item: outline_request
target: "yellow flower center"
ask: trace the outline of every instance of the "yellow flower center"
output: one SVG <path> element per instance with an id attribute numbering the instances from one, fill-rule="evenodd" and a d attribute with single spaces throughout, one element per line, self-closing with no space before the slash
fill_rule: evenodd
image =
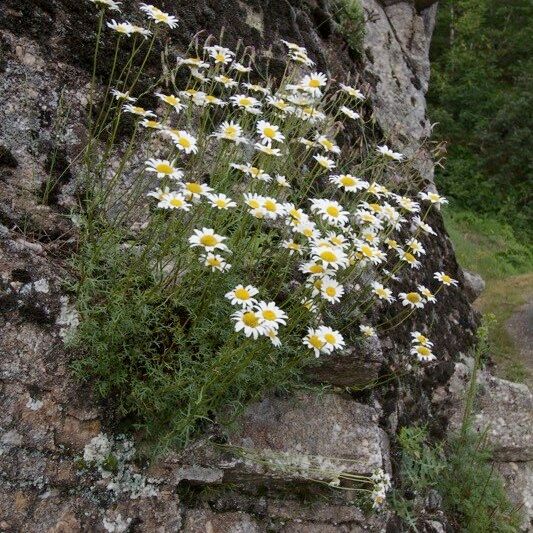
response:
<path id="1" fill-rule="evenodd" d="M 325 261 L 328 262 L 334 262 L 338 259 L 337 258 L 336 254 L 331 250 L 325 250 L 320 253 L 320 258 Z"/>
<path id="2" fill-rule="evenodd" d="M 259 324 L 259 320 L 255 313 L 251 311 L 247 311 L 249 312 L 244 313 L 242 319 L 244 324 L 249 327 L 254 328 L 258 326 Z"/>
<path id="3" fill-rule="evenodd" d="M 244 288 L 239 288 L 235 290 L 234 294 L 237 299 L 242 300 L 248 300 L 250 297 L 250 293 Z"/>
<path id="4" fill-rule="evenodd" d="M 309 87 L 313 88 L 317 88 L 321 86 L 320 80 L 319 80 L 315 78 L 311 78 L 308 83 Z"/>
<path id="5" fill-rule="evenodd" d="M 221 261 L 215 257 L 212 257 L 208 259 L 208 264 L 213 267 L 217 267 L 221 266 Z"/>
<path id="6" fill-rule="evenodd" d="M 361 248 L 360 252 L 364 255 L 363 256 L 370 258 L 374 256 L 374 252 L 372 248 L 370 246 L 364 245 Z"/>
<path id="7" fill-rule="evenodd" d="M 446 284 L 447 284 L 451 283 L 452 279 L 451 277 L 445 274 L 442 277 L 442 282 Z"/>
<path id="8" fill-rule="evenodd" d="M 263 130 L 263 134 L 264 136 L 269 138 L 272 139 L 276 136 L 276 131 L 274 128 L 266 126 Z"/>
<path id="9" fill-rule="evenodd" d="M 277 210 L 277 203 L 272 200 L 267 199 L 264 203 L 264 206 L 266 210 L 272 212 L 276 212 Z"/>
<path id="10" fill-rule="evenodd" d="M 343 186 L 352 186 L 356 184 L 356 180 L 352 177 L 347 175 L 342 175 L 340 181 Z"/>
<path id="11" fill-rule="evenodd" d="M 237 135 L 237 128 L 233 126 L 227 126 L 225 130 L 225 134 L 233 137 Z"/>
<path id="12" fill-rule="evenodd" d="M 187 148 L 191 147 L 191 142 L 188 138 L 184 137 L 179 137 L 178 143 L 185 148 Z"/>
<path id="13" fill-rule="evenodd" d="M 404 254 L 404 260 L 409 263 L 414 263 L 416 260 L 416 258 L 411 254 L 407 252 L 407 253 Z"/>
<path id="14" fill-rule="evenodd" d="M 227 205 L 227 201 L 223 199 L 216 199 L 215 202 L 216 206 L 220 208 L 225 208 Z"/>
<path id="15" fill-rule="evenodd" d="M 170 165 L 165 163 L 158 163 L 155 168 L 158 173 L 162 173 L 166 175 L 170 175 L 174 172 L 174 168 Z"/>
<path id="16" fill-rule="evenodd" d="M 375 212 L 378 213 L 382 211 L 382 206 L 378 205 L 380 204 L 372 203 L 374 204 L 369 204 L 370 209 Z"/>
<path id="17" fill-rule="evenodd" d="M 254 199 L 251 199 L 247 201 L 248 206 L 253 209 L 257 209 L 260 207 L 260 203 L 258 200 Z"/>
<path id="18" fill-rule="evenodd" d="M 417 349 L 418 354 L 424 357 L 428 357 L 431 353 L 430 349 L 424 346 L 418 346 Z"/>
<path id="19" fill-rule="evenodd" d="M 225 59 L 225 55 L 221 53 L 217 53 L 215 56 L 215 61 L 220 62 L 224 62 L 226 58 Z"/>
<path id="20" fill-rule="evenodd" d="M 383 288 L 380 288 L 376 289 L 376 294 L 380 297 L 386 297 L 387 295 L 387 291 Z"/>
<path id="21" fill-rule="evenodd" d="M 138 114 L 142 114 L 145 113 L 145 109 L 141 107 L 137 106 L 133 106 L 132 108 L 134 113 Z"/>
<path id="22" fill-rule="evenodd" d="M 276 313 L 274 311 L 267 309 L 268 310 L 263 310 L 262 314 L 265 320 L 272 321 L 274 321 L 277 317 Z"/>
<path id="23" fill-rule="evenodd" d="M 175 105 L 180 102 L 179 101 L 176 96 L 170 95 L 164 97 L 164 101 L 170 105 Z"/>
<path id="24" fill-rule="evenodd" d="M 340 209 L 333 205 L 331 205 L 326 208 L 327 215 L 328 214 L 331 216 L 336 218 L 337 217 L 340 215 Z"/>
<path id="25" fill-rule="evenodd" d="M 321 338 L 316 335 L 311 335 L 309 338 L 309 342 L 314 348 L 318 349 L 322 349 L 325 343 Z"/>
<path id="26" fill-rule="evenodd" d="M 180 207 L 184 205 L 185 203 L 184 201 L 178 198 L 173 198 L 168 202 L 174 207 Z"/>
<path id="27" fill-rule="evenodd" d="M 327 333 L 324 335 L 324 339 L 330 344 L 335 344 L 337 339 L 336 338 L 332 333 Z"/>
<path id="28" fill-rule="evenodd" d="M 199 194 L 201 193 L 203 189 L 201 184 L 196 183 L 192 182 L 188 182 L 187 184 L 186 182 L 186 189 L 190 192 L 194 194 Z"/>
<path id="29" fill-rule="evenodd" d="M 327 287 L 325 291 L 328 296 L 332 297 L 336 295 L 336 290 L 335 288 L 330 286 L 331 287 Z"/>
<path id="30" fill-rule="evenodd" d="M 242 98 L 238 100 L 239 105 L 240 105 L 244 107 L 248 107 L 248 106 L 252 105 L 252 100 L 248 98 Z"/>
<path id="31" fill-rule="evenodd" d="M 209 234 L 205 235 L 204 235 L 200 238 L 200 242 L 203 246 L 210 247 L 215 246 L 218 242 L 217 238 L 213 235 Z"/>
<path id="32" fill-rule="evenodd" d="M 154 120 L 148 120 L 145 122 L 145 126 L 151 128 L 156 128 L 160 126 L 159 122 L 158 122 Z"/>
<path id="33" fill-rule="evenodd" d="M 418 293 L 414 292 L 411 292 L 406 295 L 406 298 L 409 302 L 414 303 L 418 303 L 421 301 L 421 297 Z"/>
<path id="34" fill-rule="evenodd" d="M 320 142 L 327 150 L 331 150 L 334 146 L 333 142 L 327 139 L 322 139 Z"/>
<path id="35" fill-rule="evenodd" d="M 314 274 L 323 273 L 325 269 L 324 269 L 322 265 L 316 264 L 314 264 L 309 267 L 310 272 Z"/>

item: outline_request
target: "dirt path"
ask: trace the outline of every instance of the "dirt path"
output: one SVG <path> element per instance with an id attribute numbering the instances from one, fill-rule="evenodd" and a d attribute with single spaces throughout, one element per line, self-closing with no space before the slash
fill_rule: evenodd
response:
<path id="1" fill-rule="evenodd" d="M 528 385 L 531 387 L 533 383 L 533 298 L 531 298 L 515 310 L 506 324 L 506 329 L 511 336 L 519 352 L 524 365 L 528 369 L 529 373 Z"/>

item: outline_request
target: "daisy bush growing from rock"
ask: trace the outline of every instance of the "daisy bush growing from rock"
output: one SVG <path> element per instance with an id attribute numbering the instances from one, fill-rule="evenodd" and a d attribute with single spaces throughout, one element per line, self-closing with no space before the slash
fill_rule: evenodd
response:
<path id="1" fill-rule="evenodd" d="M 116 51 L 127 38 L 140 67 L 131 56 L 123 68 L 113 68 L 106 88 L 97 95 L 93 79 L 91 135 L 83 159 L 84 187 L 80 245 L 75 265 L 79 273 L 77 294 L 80 323 L 76 342 L 83 353 L 75 365 L 80 375 L 94 383 L 97 392 L 115 402 L 119 415 L 133 422 L 151 441 L 182 444 L 208 421 L 230 419 L 242 405 L 272 387 L 285 386 L 296 380 L 300 369 L 398 325 L 414 313 L 423 314 L 444 287 L 456 283 L 442 271 L 418 286 L 402 274 L 419 268 L 425 256 L 424 242 L 435 232 L 425 221 L 430 211 L 446 201 L 433 192 L 400 181 L 397 176 L 410 172 L 409 157 L 366 136 L 364 116 L 369 114 L 364 94 L 351 83 L 339 83 L 316 69 L 305 48 L 286 41 L 287 62 L 283 78 L 267 79 L 254 69 L 254 53 L 247 48 L 230 49 L 210 38 L 202 45 L 194 41 L 187 52 L 163 65 L 161 77 L 148 79 L 152 86 L 139 90 L 139 77 L 160 32 L 180 31 L 178 19 L 144 3 L 145 27 L 120 20 L 120 3 L 100 1 L 99 33 L 116 34 Z M 426 365 L 439 356 L 422 332 L 413 332 L 411 353 L 406 354 L 411 361 Z M 341 140 L 348 130 L 361 140 L 350 144 Z"/>

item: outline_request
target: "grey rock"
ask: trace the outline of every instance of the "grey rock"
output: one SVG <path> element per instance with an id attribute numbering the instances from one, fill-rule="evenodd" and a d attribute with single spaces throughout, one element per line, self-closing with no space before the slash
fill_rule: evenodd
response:
<path id="1" fill-rule="evenodd" d="M 471 302 L 475 301 L 481 294 L 485 289 L 486 284 L 483 278 L 478 274 L 474 272 L 467 270 L 463 270 L 464 284 L 464 290 L 468 297 Z"/>

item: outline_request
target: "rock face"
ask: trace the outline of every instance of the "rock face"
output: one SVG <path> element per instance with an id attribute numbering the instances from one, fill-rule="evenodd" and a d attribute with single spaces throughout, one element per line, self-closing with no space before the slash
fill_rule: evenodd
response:
<path id="1" fill-rule="evenodd" d="M 134 531 L 282 532 L 380 531 L 395 524 L 386 512 L 375 515 L 363 511 L 350 493 L 318 487 L 293 471 L 281 473 L 205 442 L 195 443 L 184 455 L 161 458 L 146 474 L 156 478 L 157 496 L 112 492 L 108 479 L 79 462 L 86 444 L 112 423 L 108 412 L 92 398 L 90 389 L 74 381 L 69 366 L 72 356 L 64 342 L 78 319 L 63 287 L 71 278 L 67 259 L 76 246 L 76 229 L 69 219 L 77 167 L 63 174 L 82 146 L 87 134 L 87 89 L 90 79 L 95 24 L 92 6 L 76 0 L 27 1 L 5 0 L 0 5 L 0 229 L 0 473 L 0 530 L 5 531 Z M 434 307 L 435 346 L 441 360 L 429 376 L 421 372 L 368 392 L 365 386 L 393 375 L 408 344 L 405 332 L 418 326 L 415 320 L 367 352 L 355 352 L 310 371 L 311 381 L 350 388 L 352 393 L 298 394 L 287 398 L 268 397 L 250 406 L 227 437 L 229 445 L 241 447 L 262 458 L 293 453 L 301 459 L 333 458 L 347 471 L 365 475 L 378 466 L 390 472 L 389 442 L 398 424 L 434 420 L 433 431 L 443 431 L 446 421 L 434 416 L 430 398 L 435 382 L 445 385 L 455 369 L 453 361 L 470 347 L 477 321 L 462 290 L 456 289 Z M 218 36 L 224 27 L 224 43 L 234 47 L 238 40 L 268 51 L 274 76 L 282 67 L 280 37 L 306 46 L 320 70 L 344 80 L 349 74 L 373 101 L 376 121 L 387 141 L 410 154 L 417 154 L 416 168 L 423 180 L 431 181 L 433 169 L 429 154 L 416 148 L 429 134 L 424 95 L 429 81 L 428 51 L 435 11 L 434 2 L 364 0 L 366 34 L 362 58 L 356 58 L 332 21 L 333 6 L 327 1 L 231 0 L 220 3 L 203 0 L 189 4 L 163 0 L 155 3 L 180 18 L 180 29 L 169 45 L 183 52 L 195 33 L 204 29 Z M 431 273 L 442 269 L 463 281 L 439 216 L 431 222 L 440 235 L 432 246 L 427 272 L 416 273 L 419 283 Z M 517 461 L 516 446 L 526 446 L 523 435 L 501 440 L 505 461 Z M 123 0 L 124 10 L 135 20 L 133 1 Z M 99 74 L 109 69 L 110 54 L 104 54 Z M 54 128 L 58 117 L 65 122 L 60 134 Z M 51 174 L 62 179 L 51 183 L 43 177 Z"/>

